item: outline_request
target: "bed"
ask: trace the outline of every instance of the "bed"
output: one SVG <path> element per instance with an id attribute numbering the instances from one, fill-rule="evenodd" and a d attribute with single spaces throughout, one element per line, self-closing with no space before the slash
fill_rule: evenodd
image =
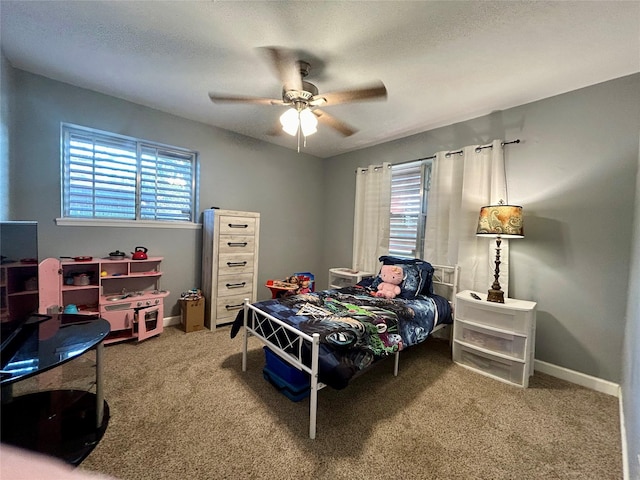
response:
<path id="1" fill-rule="evenodd" d="M 266 347 L 289 365 L 310 375 L 310 390 L 309 435 L 312 440 L 316 435 L 317 394 L 325 385 L 337 389 L 345 388 L 351 380 L 388 357 L 394 356 L 394 376 L 398 374 L 400 352 L 404 349 L 422 342 L 435 332 L 452 323 L 452 304 L 457 292 L 458 266 L 433 265 L 418 259 L 402 259 L 386 256 L 379 259 L 384 264 L 401 265 L 405 272 L 401 293 L 393 299 L 374 296 L 381 277 L 372 277 L 352 286 L 250 303 L 246 300 L 231 329 L 232 339 L 243 330 L 242 370 L 247 371 L 248 338 L 253 336 L 259 339 Z"/>

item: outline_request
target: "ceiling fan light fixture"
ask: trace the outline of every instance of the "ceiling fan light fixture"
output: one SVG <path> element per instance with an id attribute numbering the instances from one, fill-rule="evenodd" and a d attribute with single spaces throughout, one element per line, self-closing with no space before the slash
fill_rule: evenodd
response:
<path id="1" fill-rule="evenodd" d="M 304 136 L 308 136 L 313 134 L 317 132 L 318 119 L 311 111 L 310 109 L 306 108 L 299 112 L 300 127 Z"/>
<path id="2" fill-rule="evenodd" d="M 299 124 L 298 111 L 294 108 L 290 108 L 285 111 L 280 117 L 280 122 L 283 128 L 284 132 L 294 137 L 297 133 Z"/>
<path id="3" fill-rule="evenodd" d="M 280 117 L 280 121 L 284 132 L 294 137 L 298 132 L 298 128 L 300 128 L 302 133 L 305 137 L 313 134 L 317 132 L 318 119 L 309 108 L 303 108 L 299 111 L 295 108 L 290 108 L 283 113 Z"/>

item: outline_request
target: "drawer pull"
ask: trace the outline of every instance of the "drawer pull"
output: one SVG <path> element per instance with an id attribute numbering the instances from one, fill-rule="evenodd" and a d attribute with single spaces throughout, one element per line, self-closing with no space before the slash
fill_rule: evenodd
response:
<path id="1" fill-rule="evenodd" d="M 241 308 L 245 305 L 242 303 L 235 305 L 225 305 L 225 308 L 228 310 L 232 310 Z"/>
<path id="2" fill-rule="evenodd" d="M 248 243 L 246 242 L 227 242 L 227 245 L 230 247 L 246 247 Z"/>
<path id="3" fill-rule="evenodd" d="M 246 284 L 246 282 L 243 282 L 239 283 L 232 283 L 234 284 L 228 283 L 227 282 L 226 287 L 231 289 L 232 288 L 241 288 L 245 286 Z"/>
<path id="4" fill-rule="evenodd" d="M 244 262 L 227 262 L 227 265 L 230 267 L 238 267 L 245 266 L 247 265 L 247 261 L 242 261 Z"/>
<path id="5" fill-rule="evenodd" d="M 248 224 L 232 224 L 230 223 L 228 224 L 229 228 L 248 228 Z"/>

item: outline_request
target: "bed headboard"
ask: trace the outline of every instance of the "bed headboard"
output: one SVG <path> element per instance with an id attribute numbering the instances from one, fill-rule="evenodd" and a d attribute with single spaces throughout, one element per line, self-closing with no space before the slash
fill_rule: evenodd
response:
<path id="1" fill-rule="evenodd" d="M 458 291 L 459 273 L 459 266 L 438 265 L 432 264 L 434 269 L 433 280 L 434 293 L 443 296 L 453 303 L 455 301 L 455 297 Z"/>

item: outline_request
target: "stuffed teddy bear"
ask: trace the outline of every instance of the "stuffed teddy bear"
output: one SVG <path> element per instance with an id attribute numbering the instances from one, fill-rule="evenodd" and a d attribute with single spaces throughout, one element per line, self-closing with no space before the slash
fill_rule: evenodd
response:
<path id="1" fill-rule="evenodd" d="M 404 278 L 404 273 L 403 268 L 395 265 L 382 265 L 379 276 L 382 281 L 378 286 L 375 295 L 377 297 L 383 297 L 388 299 L 392 299 L 402 292 L 400 286 Z"/>

